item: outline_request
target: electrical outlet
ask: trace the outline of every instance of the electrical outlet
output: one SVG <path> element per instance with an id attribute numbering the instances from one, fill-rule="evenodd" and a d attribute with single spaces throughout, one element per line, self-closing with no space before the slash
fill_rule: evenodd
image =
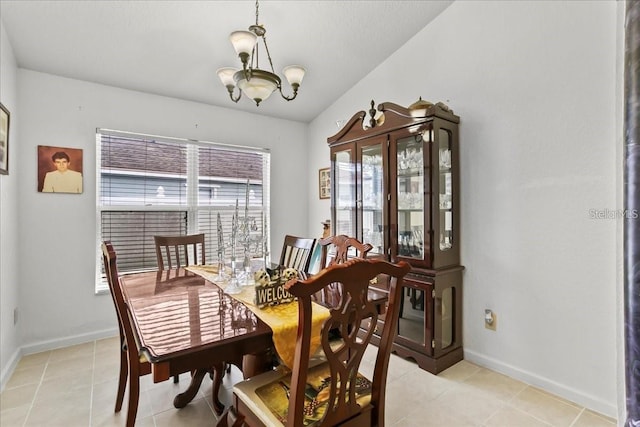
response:
<path id="1" fill-rule="evenodd" d="M 493 311 L 489 309 L 485 309 L 485 328 L 491 330 L 496 331 L 497 323 L 497 316 Z"/>

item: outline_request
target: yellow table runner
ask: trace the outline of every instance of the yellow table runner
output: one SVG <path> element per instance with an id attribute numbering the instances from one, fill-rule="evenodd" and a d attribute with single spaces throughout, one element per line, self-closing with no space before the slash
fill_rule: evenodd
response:
<path id="1" fill-rule="evenodd" d="M 241 286 L 242 293 L 228 295 L 243 303 L 273 330 L 273 341 L 279 357 L 287 367 L 292 368 L 294 360 L 298 325 L 298 301 L 260 308 L 254 304 L 255 296 L 255 286 Z M 314 354 L 320 345 L 321 335 L 321 327 L 330 314 L 327 308 L 316 303 L 312 303 L 312 331 L 310 347 L 310 354 Z M 216 266 L 205 266 L 192 266 L 186 267 L 187 270 L 199 275 L 212 282 L 224 290 L 229 283 L 217 281 L 218 270 Z"/>

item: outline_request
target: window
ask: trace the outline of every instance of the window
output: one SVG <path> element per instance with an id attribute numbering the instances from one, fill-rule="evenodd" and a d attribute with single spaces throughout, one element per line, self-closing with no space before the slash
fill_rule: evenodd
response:
<path id="1" fill-rule="evenodd" d="M 269 198 L 270 155 L 268 150 L 235 146 L 98 129 L 97 134 L 97 200 L 98 246 L 96 292 L 107 290 L 102 263 L 100 246 L 102 241 L 110 240 L 118 253 L 118 266 L 120 273 L 153 270 L 157 268 L 154 235 L 179 235 L 205 233 L 206 259 L 208 264 L 216 264 L 218 247 L 217 218 L 219 213 L 221 219 L 226 258 L 231 257 L 230 240 L 232 218 L 237 206 L 241 219 L 246 214 L 251 219 L 252 237 L 251 254 L 257 257 L 263 256 L 263 246 L 259 242 L 265 224 L 269 230 Z M 239 241 L 236 246 L 236 257 L 242 260 L 243 248 Z"/>

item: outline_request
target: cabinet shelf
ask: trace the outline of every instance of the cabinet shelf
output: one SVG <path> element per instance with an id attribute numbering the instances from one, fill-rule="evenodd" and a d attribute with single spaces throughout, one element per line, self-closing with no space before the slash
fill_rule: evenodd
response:
<path id="1" fill-rule="evenodd" d="M 424 176 L 424 170 L 422 169 L 418 169 L 414 170 L 408 170 L 398 171 L 398 178 L 411 178 Z"/>

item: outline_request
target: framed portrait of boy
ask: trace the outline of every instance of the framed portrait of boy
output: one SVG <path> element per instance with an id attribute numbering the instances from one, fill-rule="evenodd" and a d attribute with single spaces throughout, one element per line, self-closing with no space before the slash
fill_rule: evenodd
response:
<path id="1" fill-rule="evenodd" d="M 46 146 L 38 146 L 38 191 L 45 193 L 70 193 L 81 194 L 83 191 L 83 158 L 82 149 L 62 147 Z"/>
<path id="2" fill-rule="evenodd" d="M 0 102 L 0 174 L 7 175 L 8 173 L 9 147 L 9 136 L 10 114 L 4 105 Z"/>

